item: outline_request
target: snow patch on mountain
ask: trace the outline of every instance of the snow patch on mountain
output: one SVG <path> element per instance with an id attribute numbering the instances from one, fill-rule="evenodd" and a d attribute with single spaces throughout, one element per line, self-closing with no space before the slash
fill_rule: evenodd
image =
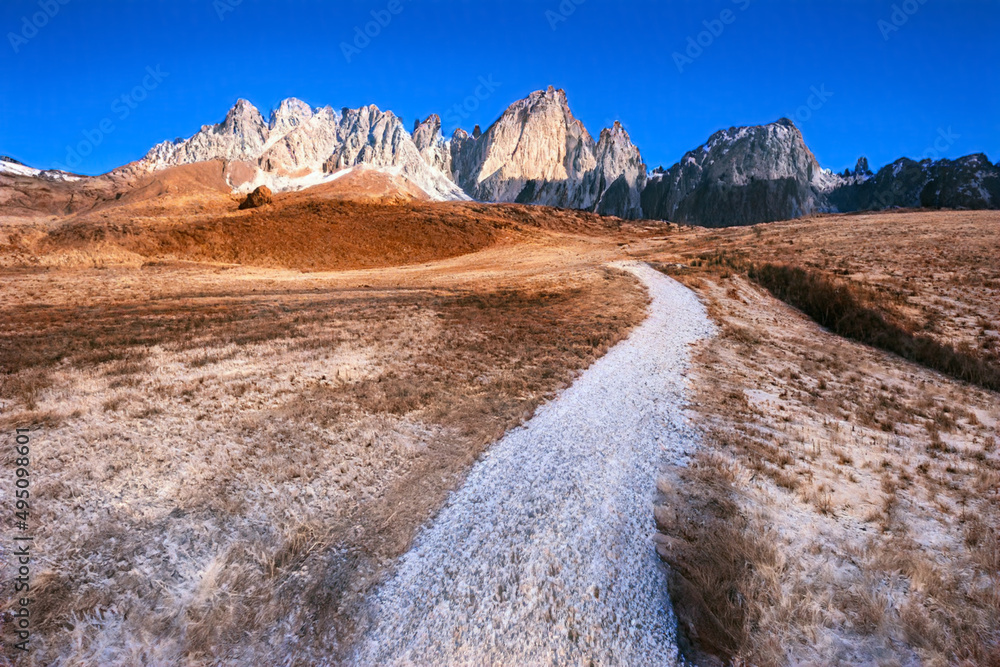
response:
<path id="1" fill-rule="evenodd" d="M 18 176 L 27 176 L 31 177 L 38 176 L 41 172 L 41 170 L 30 167 L 7 157 L 0 157 L 0 173 L 10 174 Z"/>

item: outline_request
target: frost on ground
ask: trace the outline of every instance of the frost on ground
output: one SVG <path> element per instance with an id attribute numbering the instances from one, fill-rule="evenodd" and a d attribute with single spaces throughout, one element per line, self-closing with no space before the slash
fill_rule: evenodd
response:
<path id="1" fill-rule="evenodd" d="M 623 265 L 645 283 L 652 299 L 648 319 L 524 426 L 509 433 L 473 468 L 464 484 L 402 559 L 396 573 L 372 599 L 366 630 L 351 661 L 357 664 L 459 665 L 464 664 L 669 665 L 678 663 L 674 618 L 666 592 L 666 581 L 649 539 L 654 531 L 652 504 L 658 464 L 666 459 L 683 459 L 697 438 L 683 416 L 685 374 L 689 344 L 713 332 L 704 308 L 691 291 L 645 265 Z"/>

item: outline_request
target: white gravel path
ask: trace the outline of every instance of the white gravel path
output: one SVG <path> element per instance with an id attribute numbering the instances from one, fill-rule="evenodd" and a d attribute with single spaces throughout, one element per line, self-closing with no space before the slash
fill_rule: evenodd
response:
<path id="1" fill-rule="evenodd" d="M 372 598 L 365 633 L 350 662 L 364 665 L 678 665 L 674 620 L 665 582 L 650 539 L 654 529 L 652 507 L 657 469 L 665 459 L 680 460 L 696 446 L 697 436 L 683 417 L 685 371 L 689 344 L 714 332 L 703 306 L 689 289 L 643 264 L 622 263 L 645 283 L 652 299 L 647 320 L 523 426 L 508 433 L 471 470 L 465 482 L 402 558 L 394 575 Z"/>

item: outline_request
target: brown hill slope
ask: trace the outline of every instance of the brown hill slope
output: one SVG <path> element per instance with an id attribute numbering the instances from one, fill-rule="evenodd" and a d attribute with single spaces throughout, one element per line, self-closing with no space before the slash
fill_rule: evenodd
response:
<path id="1" fill-rule="evenodd" d="M 279 195 L 272 205 L 250 211 L 219 211 L 223 199 L 195 197 L 186 201 L 197 212 L 186 215 L 173 214 L 183 194 L 169 193 L 164 205 L 143 208 L 151 199 L 77 216 L 30 238 L 15 239 L 4 249 L 31 257 L 28 264 L 108 264 L 182 260 L 316 271 L 352 269 L 420 263 L 474 252 L 515 237 L 529 237 L 543 230 L 596 236 L 621 229 L 622 221 L 581 212 L 515 205 L 494 205 L 473 203 L 399 202 L 315 198 L 304 192 Z M 156 193 L 159 183 L 149 185 L 149 191 Z M 140 216 L 142 210 L 156 215 Z"/>

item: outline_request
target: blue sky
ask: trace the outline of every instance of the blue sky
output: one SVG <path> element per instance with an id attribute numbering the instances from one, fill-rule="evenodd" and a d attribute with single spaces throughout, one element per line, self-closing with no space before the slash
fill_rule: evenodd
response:
<path id="1" fill-rule="evenodd" d="M 490 125 L 509 103 L 549 84 L 566 89 L 572 109 L 596 138 L 601 128 L 620 118 L 650 166 L 670 165 L 718 129 L 793 117 L 821 164 L 840 171 L 864 154 L 876 168 L 901 156 L 955 157 L 978 151 L 1000 161 L 1000 3 L 996 0 L 817 1 L 807 0 L 630 1 L 564 0 L 466 2 L 409 0 L 340 1 L 188 0 L 128 2 L 121 0 L 4 0 L 0 8 L 0 151 L 39 168 L 66 164 L 72 147 L 90 143 L 94 150 L 79 159 L 78 172 L 96 174 L 138 158 L 160 140 L 191 136 L 204 124 L 218 122 L 238 97 L 246 97 L 266 113 L 284 97 L 297 96 L 315 106 L 355 107 L 371 103 L 396 112 L 410 128 L 414 119 L 435 112 L 445 116 L 448 134 L 457 126 Z M 364 48 L 345 56 L 343 49 L 374 16 L 386 23 Z"/>

